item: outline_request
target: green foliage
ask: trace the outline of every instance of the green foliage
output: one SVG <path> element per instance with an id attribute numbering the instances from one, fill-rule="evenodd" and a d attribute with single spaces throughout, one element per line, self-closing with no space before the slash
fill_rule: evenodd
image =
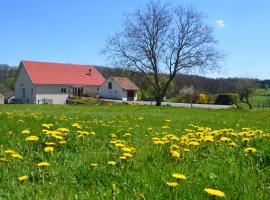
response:
<path id="1" fill-rule="evenodd" d="M 224 105 L 233 105 L 233 104 L 237 105 L 237 99 L 239 98 L 237 94 L 231 93 L 227 94 L 219 94 L 216 99 L 215 102 L 215 104 Z"/>

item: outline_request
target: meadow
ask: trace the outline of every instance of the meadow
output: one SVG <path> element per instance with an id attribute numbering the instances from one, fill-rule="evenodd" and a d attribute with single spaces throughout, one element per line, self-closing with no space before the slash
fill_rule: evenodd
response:
<path id="1" fill-rule="evenodd" d="M 241 110 L 237 109 L 217 110 L 145 106 L 125 105 L 85 106 L 27 105 L 1 105 L 0 110 L 0 199 L 193 199 L 266 199 L 270 199 L 270 114 L 269 109 L 261 110 Z"/>

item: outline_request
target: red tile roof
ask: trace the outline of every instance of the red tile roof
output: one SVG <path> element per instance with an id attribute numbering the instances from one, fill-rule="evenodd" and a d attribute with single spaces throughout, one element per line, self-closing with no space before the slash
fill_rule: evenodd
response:
<path id="1" fill-rule="evenodd" d="M 113 80 L 117 82 L 117 83 L 122 89 L 129 90 L 138 90 L 138 87 L 131 81 L 127 78 L 125 77 L 112 77 Z"/>
<path id="2" fill-rule="evenodd" d="M 26 61 L 22 61 L 22 63 L 30 77 L 34 85 L 35 84 L 50 84 L 73 85 L 93 85 L 98 86 L 102 85 L 105 81 L 104 77 L 101 74 L 95 67 L 88 65 L 68 64 L 56 63 L 46 62 Z M 89 76 L 89 70 L 91 71 Z"/>

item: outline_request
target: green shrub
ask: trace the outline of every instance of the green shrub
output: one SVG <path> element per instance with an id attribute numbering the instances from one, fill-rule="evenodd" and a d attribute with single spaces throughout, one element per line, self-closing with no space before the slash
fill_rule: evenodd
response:
<path id="1" fill-rule="evenodd" d="M 215 102 L 215 104 L 224 105 L 231 105 L 236 104 L 237 106 L 238 95 L 233 93 L 228 93 L 230 94 L 219 94 L 216 99 Z"/>

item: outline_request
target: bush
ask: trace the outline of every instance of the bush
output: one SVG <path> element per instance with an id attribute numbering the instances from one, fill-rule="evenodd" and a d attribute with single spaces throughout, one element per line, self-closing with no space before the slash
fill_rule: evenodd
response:
<path id="1" fill-rule="evenodd" d="M 205 94 L 201 94 L 203 93 L 199 94 L 198 95 L 197 103 L 204 104 L 208 103 L 209 101 L 209 97 Z"/>
<path id="2" fill-rule="evenodd" d="M 233 104 L 237 105 L 238 95 L 233 93 L 228 93 L 230 94 L 219 94 L 216 99 L 215 102 L 215 104 L 222 105 L 233 105 Z"/>

